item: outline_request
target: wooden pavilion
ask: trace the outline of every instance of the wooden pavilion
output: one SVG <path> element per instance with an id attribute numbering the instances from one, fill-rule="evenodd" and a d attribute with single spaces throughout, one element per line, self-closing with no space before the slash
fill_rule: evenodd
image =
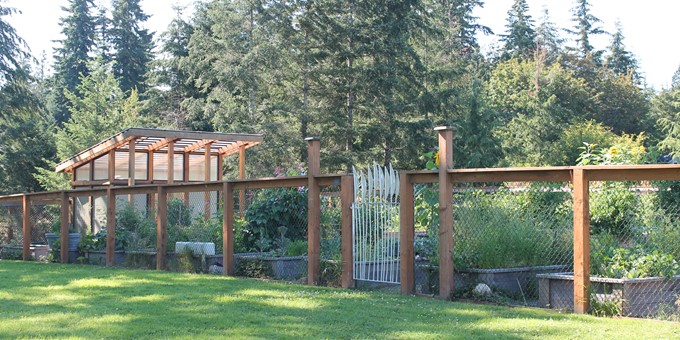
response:
<path id="1" fill-rule="evenodd" d="M 218 181 L 222 180 L 225 157 L 238 153 L 238 171 L 240 180 L 245 178 L 245 153 L 247 149 L 261 143 L 263 139 L 261 134 L 241 134 L 210 132 L 140 128 L 128 128 L 63 161 L 56 166 L 56 171 L 71 174 L 71 185 L 74 189 L 85 188 L 98 188 L 110 186 L 129 186 L 166 183 Z M 96 232 L 103 224 L 97 216 L 99 211 L 106 206 L 105 198 L 88 196 L 77 199 L 74 205 L 75 222 L 78 227 L 93 226 Z M 154 206 L 154 195 L 137 195 L 129 200 L 137 205 Z M 185 201 L 189 203 L 190 198 L 187 194 Z"/>

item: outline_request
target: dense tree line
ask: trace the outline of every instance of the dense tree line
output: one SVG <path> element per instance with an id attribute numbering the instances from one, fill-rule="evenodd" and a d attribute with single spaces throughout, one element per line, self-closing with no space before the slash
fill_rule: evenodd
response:
<path id="1" fill-rule="evenodd" d="M 373 162 L 390 163 L 401 169 L 421 169 L 425 163 L 421 156 L 436 146 L 435 126 L 446 125 L 455 127 L 455 167 L 574 165 L 584 142 L 607 147 L 621 140 L 643 141 L 652 154 L 680 154 L 680 69 L 673 78 L 673 87 L 656 92 L 646 86 L 634 54 L 626 49 L 623 26 L 610 34 L 610 47 L 599 51 L 591 42 L 594 35 L 606 34 L 586 0 L 574 0 L 573 26 L 561 29 L 552 24 L 547 9 L 540 19 L 531 17 L 526 0 L 516 0 L 508 11 L 505 32 L 493 32 L 472 14 L 485 3 L 479 0 L 296 0 L 284 2 L 267 0 L 216 0 L 197 3 L 190 19 L 177 15 L 165 32 L 153 33 L 143 27 L 149 16 L 140 9 L 139 0 L 113 0 L 108 8 L 96 8 L 93 0 L 69 0 L 59 20 L 64 38 L 55 51 L 54 74 L 47 76 L 40 73 L 40 62 L 32 60 L 23 41 L 3 18 L 19 14 L 0 3 L 0 174 L 0 192 L 61 187 L 65 182 L 49 171 L 55 162 L 127 126 L 149 126 L 199 130 L 265 134 L 265 144 L 248 152 L 254 175 L 269 175 L 276 164 L 305 161 L 304 136 L 322 137 L 323 165 L 329 171 L 346 170 Z M 476 36 L 496 33 L 501 41 L 496 50 L 483 55 Z"/>

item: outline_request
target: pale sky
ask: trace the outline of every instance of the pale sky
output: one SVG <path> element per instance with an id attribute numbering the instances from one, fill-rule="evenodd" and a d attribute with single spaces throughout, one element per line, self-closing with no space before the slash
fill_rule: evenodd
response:
<path id="1" fill-rule="evenodd" d="M 614 32 L 617 19 L 622 24 L 626 47 L 635 54 L 648 83 L 658 90 L 670 86 L 671 77 L 680 64 L 680 46 L 677 42 L 677 36 L 680 31 L 680 20 L 676 17 L 680 11 L 680 1 L 672 0 L 647 0 L 643 1 L 623 0 L 591 0 L 593 14 L 602 20 L 601 27 L 609 32 Z M 58 23 L 59 18 L 65 14 L 60 8 L 66 4 L 67 0 L 8 0 L 3 5 L 19 9 L 23 13 L 14 15 L 8 20 L 27 42 L 33 54 L 39 58 L 43 50 L 50 61 L 55 45 L 53 41 L 61 38 Z M 152 16 L 145 26 L 158 34 L 166 29 L 175 14 L 172 7 L 177 4 L 184 6 L 192 4 L 195 0 L 142 0 L 141 5 L 144 11 Z M 571 11 L 573 0 L 527 0 L 533 18 L 538 22 L 542 15 L 542 7 L 547 7 L 553 21 L 558 28 L 572 28 Z M 476 10 L 475 15 L 479 17 L 479 23 L 491 27 L 496 34 L 504 34 L 507 14 L 514 0 L 485 0 L 485 8 Z M 597 49 L 604 49 L 609 45 L 610 37 L 607 36 L 592 40 Z M 480 37 L 480 42 L 486 51 L 497 41 L 497 37 Z"/>

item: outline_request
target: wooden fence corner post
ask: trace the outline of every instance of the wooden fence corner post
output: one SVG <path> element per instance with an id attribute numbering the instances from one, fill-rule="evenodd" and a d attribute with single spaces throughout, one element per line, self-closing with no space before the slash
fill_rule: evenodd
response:
<path id="1" fill-rule="evenodd" d="M 106 266 L 113 266 L 115 263 L 115 253 L 116 247 L 115 240 L 116 218 L 116 197 L 115 192 L 110 186 L 107 190 L 107 204 L 106 215 L 107 219 L 106 226 Z"/>
<path id="2" fill-rule="evenodd" d="M 341 286 L 344 288 L 350 288 L 354 286 L 353 273 L 353 250 L 352 227 L 353 218 L 352 205 L 354 197 L 354 179 L 352 175 L 347 175 L 341 177 L 341 237 L 342 269 Z"/>
<path id="3" fill-rule="evenodd" d="M 452 143 L 453 131 L 452 127 L 437 127 L 434 131 L 438 131 L 439 151 L 439 214 L 440 226 L 439 255 L 440 259 L 439 274 L 440 288 L 439 299 L 450 299 L 454 291 L 453 245 L 453 212 L 452 208 L 453 192 L 453 183 L 447 171 L 453 167 L 453 147 Z"/>
<path id="4" fill-rule="evenodd" d="M 234 200 L 233 183 L 225 182 L 223 184 L 223 262 L 223 275 L 233 275 L 235 270 L 234 265 L 234 238 L 233 234 L 234 224 Z"/>
<path id="5" fill-rule="evenodd" d="M 61 263 L 68 263 L 69 253 L 69 230 L 70 210 L 69 197 L 67 191 L 62 191 L 61 196 L 61 205 L 60 228 L 60 255 Z"/>
<path id="6" fill-rule="evenodd" d="M 306 138 L 308 145 L 308 232 L 308 273 L 307 280 L 309 285 L 318 285 L 320 278 L 320 190 L 316 176 L 320 174 L 320 140 L 317 138 Z"/>
<path id="7" fill-rule="evenodd" d="M 158 196 L 157 200 L 158 204 L 156 220 L 157 219 L 157 239 L 156 268 L 158 270 L 163 270 L 166 268 L 167 238 L 167 212 L 168 207 L 167 198 L 167 192 L 165 187 L 159 185 L 158 190 Z"/>
<path id="8" fill-rule="evenodd" d="M 22 233 L 23 237 L 22 252 L 22 260 L 26 261 L 30 260 L 31 228 L 31 206 L 30 197 L 25 194 L 22 197 Z"/>
<path id="9" fill-rule="evenodd" d="M 415 292 L 415 269 L 414 240 L 415 236 L 414 217 L 414 190 L 413 185 L 410 181 L 410 176 L 403 172 L 400 176 L 400 190 L 399 194 L 400 198 L 400 214 L 399 218 L 400 228 L 400 285 L 402 294 L 411 294 Z"/>
<path id="10" fill-rule="evenodd" d="M 573 171 L 574 229 L 574 313 L 587 313 L 589 304 L 590 270 L 590 223 L 589 200 L 589 181 L 587 172 L 583 169 L 576 167 Z"/>

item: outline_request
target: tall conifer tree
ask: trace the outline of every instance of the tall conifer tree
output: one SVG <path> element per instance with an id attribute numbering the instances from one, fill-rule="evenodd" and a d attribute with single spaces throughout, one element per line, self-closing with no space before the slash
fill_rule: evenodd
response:
<path id="1" fill-rule="evenodd" d="M 61 9 L 67 14 L 59 20 L 65 38 L 60 41 L 61 46 L 55 49 L 55 71 L 52 98 L 52 110 L 56 121 L 61 124 L 67 121 L 70 116 L 68 101 L 64 94 L 66 90 L 77 94 L 81 76 L 89 75 L 88 63 L 92 56 L 91 52 L 95 49 L 95 33 L 96 27 L 95 18 L 91 12 L 94 7 L 93 0 L 69 0 L 68 6 Z"/>
<path id="2" fill-rule="evenodd" d="M 505 42 L 502 57 L 506 59 L 514 57 L 525 58 L 531 57 L 536 46 L 536 33 L 533 26 L 534 21 L 529 13 L 529 8 L 525 0 L 515 0 L 511 10 L 508 11 L 508 15 L 506 27 L 507 34 L 501 36 L 501 40 Z"/>
<path id="3" fill-rule="evenodd" d="M 140 0 L 113 0 L 113 8 L 110 37 L 113 49 L 114 73 L 119 80 L 121 88 L 125 93 L 136 88 L 141 95 L 146 91 L 146 75 L 149 69 L 149 64 L 152 59 L 153 34 L 142 26 L 149 16 L 143 12 L 140 6 Z"/>

